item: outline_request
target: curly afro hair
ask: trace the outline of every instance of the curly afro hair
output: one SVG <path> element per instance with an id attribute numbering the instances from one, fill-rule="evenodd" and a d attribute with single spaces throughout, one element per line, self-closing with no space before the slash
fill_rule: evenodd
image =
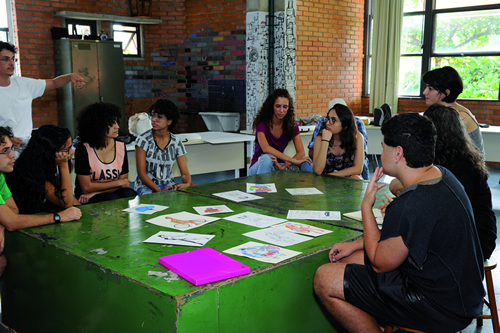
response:
<path id="1" fill-rule="evenodd" d="M 78 135 L 80 136 L 80 140 L 89 144 L 93 149 L 100 149 L 106 147 L 106 135 L 108 132 L 110 127 L 119 122 L 121 115 L 121 108 L 115 104 L 104 102 L 100 102 L 92 104 L 85 107 L 78 113 L 77 120 Z"/>

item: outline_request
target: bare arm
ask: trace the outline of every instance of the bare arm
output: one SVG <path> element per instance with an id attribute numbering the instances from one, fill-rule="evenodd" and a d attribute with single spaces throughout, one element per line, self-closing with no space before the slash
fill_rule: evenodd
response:
<path id="1" fill-rule="evenodd" d="M 365 155 L 364 157 L 364 139 L 362 135 L 358 131 L 356 138 L 356 149 L 354 161 L 354 165 L 353 166 L 339 171 L 334 173 L 334 175 L 339 176 L 344 176 L 361 175 L 362 173 Z"/>
<path id="2" fill-rule="evenodd" d="M 80 184 L 83 193 L 87 194 L 95 192 L 102 192 L 111 190 L 123 187 L 130 187 L 130 182 L 128 179 L 128 172 L 127 174 L 121 175 L 118 180 L 111 181 L 107 182 L 91 182 L 91 175 L 85 175 L 77 174 L 78 180 Z"/>
<path id="3" fill-rule="evenodd" d="M 304 151 L 301 139 L 299 134 L 294 137 L 294 143 L 297 153 L 292 157 L 280 152 L 269 144 L 263 132 L 258 132 L 257 137 L 260 146 L 264 153 L 272 155 L 278 159 L 280 159 L 291 163 L 287 165 L 295 164 L 293 165 L 299 165 L 306 161 L 310 161 L 310 158 L 304 155 Z M 302 156 L 298 155 L 302 153 Z"/>
<path id="4" fill-rule="evenodd" d="M 154 192 L 159 192 L 161 191 L 158 187 L 151 179 L 147 174 L 146 167 L 146 151 L 140 147 L 136 146 L 135 148 L 136 154 L 136 160 L 137 174 L 142 182 L 144 184 L 148 187 Z"/>
<path id="5" fill-rule="evenodd" d="M 54 223 L 54 214 L 34 215 L 30 215 L 18 214 L 12 211 L 8 205 L 0 205 L 0 222 L 7 230 L 12 231 L 33 227 L 45 225 Z M 61 222 L 66 222 L 80 219 L 81 215 L 81 210 L 75 207 L 71 207 L 59 213 L 61 218 Z"/>
<path id="6" fill-rule="evenodd" d="M 379 242 L 380 236 L 380 232 L 375 219 L 372 208 L 376 198 L 376 194 L 379 189 L 385 186 L 385 184 L 377 184 L 377 182 L 383 175 L 383 169 L 377 167 L 367 187 L 361 206 L 363 220 L 364 236 L 364 248 L 374 270 L 379 273 L 392 271 L 401 265 L 408 256 L 409 252 L 403 241 L 401 236 L 390 238 Z"/>
<path id="7" fill-rule="evenodd" d="M 73 82 L 75 88 L 80 89 L 84 87 L 87 82 L 85 79 L 84 79 L 79 75 L 75 73 L 69 73 L 71 74 L 62 75 L 57 77 L 53 79 L 47 79 L 45 80 L 46 84 L 45 91 L 48 91 L 56 89 L 64 86 L 70 82 Z"/>
<path id="8" fill-rule="evenodd" d="M 313 169 L 316 174 L 321 175 L 326 166 L 326 162 L 327 152 L 329 148 L 329 140 L 331 139 L 332 133 L 324 129 L 317 136 L 315 140 L 313 152 Z"/>
<path id="9" fill-rule="evenodd" d="M 55 189 L 54 185 L 49 182 L 46 182 L 46 198 L 52 203 L 62 208 L 67 208 L 72 207 L 75 199 L 73 193 L 71 179 L 69 170 L 68 159 L 69 161 L 68 153 L 64 152 L 56 152 L 56 163 L 59 168 L 59 176 L 61 180 L 61 194 L 63 198 L 63 202 L 62 203 L 55 193 Z"/>
<path id="10" fill-rule="evenodd" d="M 181 173 L 182 183 L 180 184 L 175 185 L 175 190 L 176 190 L 183 187 L 189 187 L 191 184 L 191 176 L 190 176 L 185 155 L 184 155 L 177 157 L 177 162 L 179 169 Z"/>

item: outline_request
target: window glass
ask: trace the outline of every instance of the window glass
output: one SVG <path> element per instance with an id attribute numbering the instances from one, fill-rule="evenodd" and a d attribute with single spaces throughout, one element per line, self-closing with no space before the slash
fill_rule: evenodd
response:
<path id="1" fill-rule="evenodd" d="M 404 12 L 408 12 L 423 11 L 425 7 L 425 0 L 404 0 Z"/>
<path id="2" fill-rule="evenodd" d="M 500 51 L 500 10 L 489 10 L 487 11 L 465 11 L 453 13 L 445 13 L 436 15 L 434 52 L 444 52 L 448 53 L 472 51 L 476 52 L 483 51 Z"/>
<path id="3" fill-rule="evenodd" d="M 432 58 L 432 69 L 439 68 L 445 66 L 450 66 L 456 69 L 459 73 L 463 81 L 464 87 L 464 91 L 460 94 L 460 98 L 491 99 L 498 99 L 499 94 L 500 62 L 500 56 L 481 56 L 479 57 L 436 57 Z"/>
<path id="4" fill-rule="evenodd" d="M 67 27 L 69 36 L 81 36 L 83 35 L 88 36 L 90 35 L 97 36 L 97 32 L 96 23 L 95 21 L 75 20 L 71 19 L 67 19 L 66 22 Z"/>
<path id="5" fill-rule="evenodd" d="M 402 56 L 400 60 L 399 85 L 399 95 L 420 95 L 421 71 L 421 64 L 422 60 L 421 56 Z"/>
<path id="6" fill-rule="evenodd" d="M 114 40 L 122 42 L 123 54 L 126 56 L 140 56 L 140 52 L 139 35 L 140 29 L 138 25 L 133 25 L 113 24 L 113 36 Z"/>
<path id="7" fill-rule="evenodd" d="M 418 15 L 414 16 L 405 16 L 403 19 L 403 24 L 401 44 L 401 54 L 419 54 L 422 52 L 423 34 L 423 15 Z"/>
<path id="8" fill-rule="evenodd" d="M 435 9 L 442 9 L 457 8 L 473 6 L 490 5 L 498 4 L 498 0 L 473 0 L 475 1 L 467 0 L 435 0 Z M 405 4 L 406 6 L 406 1 L 410 1 L 409 0 L 405 0 Z"/>

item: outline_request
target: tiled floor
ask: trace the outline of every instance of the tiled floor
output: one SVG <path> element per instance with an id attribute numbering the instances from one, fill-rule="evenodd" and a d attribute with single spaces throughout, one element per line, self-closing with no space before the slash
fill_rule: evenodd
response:
<path id="1" fill-rule="evenodd" d="M 494 167 L 496 168 L 489 167 L 490 177 L 488 182 L 492 192 L 493 204 L 493 208 L 497 217 L 497 225 L 500 223 L 500 186 L 499 182 L 500 178 L 500 167 Z M 234 171 L 229 171 L 225 172 L 221 172 L 212 174 L 199 175 L 193 176 L 192 182 L 196 184 L 201 184 L 235 178 L 234 177 Z M 493 271 L 494 284 L 496 288 L 495 291 L 497 303 L 500 305 L 500 239 L 497 239 L 497 247 L 493 254 L 491 259 L 499 263 L 499 267 Z M 483 327 L 476 327 L 476 319 L 461 333 L 492 333 L 493 331 L 491 320 L 483 320 Z M 500 226 L 498 228 L 500 231 Z"/>

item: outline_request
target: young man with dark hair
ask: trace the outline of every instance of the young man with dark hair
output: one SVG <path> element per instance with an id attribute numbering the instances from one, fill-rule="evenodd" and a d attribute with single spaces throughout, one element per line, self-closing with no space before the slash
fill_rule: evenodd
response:
<path id="1" fill-rule="evenodd" d="M 74 82 L 75 88 L 82 89 L 87 81 L 77 74 L 73 73 L 59 76 L 53 79 L 35 79 L 13 76 L 15 67 L 17 49 L 14 45 L 0 41 L 0 99 L 2 102 L 2 109 L 0 113 L 0 126 L 8 126 L 12 128 L 15 136 L 11 140 L 17 149 L 21 143 L 27 143 L 31 134 L 33 128 L 32 115 L 32 103 L 33 99 L 40 97 L 47 91 L 62 87 L 70 82 Z"/>
<path id="2" fill-rule="evenodd" d="M 361 207 L 363 219 L 364 235 L 362 239 L 349 243 L 334 244 L 329 254 L 331 262 L 320 267 L 316 272 L 314 286 L 316 294 L 335 319 L 350 332 L 381 332 L 379 325 L 386 322 L 429 332 L 457 332 L 464 328 L 482 311 L 484 292 L 482 281 L 484 274 L 482 255 L 470 203 L 463 188 L 450 171 L 433 165 L 436 137 L 436 130 L 430 120 L 417 114 L 402 114 L 392 118 L 382 126 L 383 141 L 382 163 L 384 168 L 377 168 L 367 188 Z M 383 229 L 379 230 L 372 211 L 377 191 L 386 184 L 376 184 L 384 173 L 399 179 L 406 189 L 386 207 Z"/>

